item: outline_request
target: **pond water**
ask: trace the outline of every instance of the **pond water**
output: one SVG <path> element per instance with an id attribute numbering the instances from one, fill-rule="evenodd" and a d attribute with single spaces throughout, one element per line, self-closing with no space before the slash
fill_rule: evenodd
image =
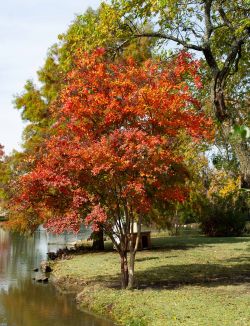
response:
<path id="1" fill-rule="evenodd" d="M 20 235 L 7 232 L 0 228 L 0 326 L 83 326 L 111 326 L 113 324 L 103 319 L 98 318 L 90 314 L 82 312 L 76 309 L 75 304 L 70 296 L 64 295 L 58 292 L 52 284 L 40 284 L 32 280 L 35 275 L 34 268 L 39 267 L 41 260 L 46 260 L 46 254 L 50 248 L 48 248 L 46 232 L 42 230 L 38 231 L 31 237 L 27 238 Z"/>

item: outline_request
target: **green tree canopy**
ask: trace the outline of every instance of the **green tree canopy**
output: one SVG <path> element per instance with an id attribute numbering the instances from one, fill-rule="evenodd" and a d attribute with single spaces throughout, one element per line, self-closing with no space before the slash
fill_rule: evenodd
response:
<path id="1" fill-rule="evenodd" d="M 211 94 L 215 117 L 221 126 L 223 134 L 229 141 L 236 154 L 239 161 L 244 186 L 250 187 L 250 170 L 249 141 L 246 137 L 239 137 L 237 141 L 229 139 L 231 132 L 235 125 L 243 126 L 249 124 L 249 76 L 250 68 L 248 55 L 250 46 L 249 38 L 250 32 L 250 5 L 249 0 L 226 1 L 222 0 L 135 0 L 113 0 L 112 3 L 115 9 L 123 14 L 123 27 L 130 29 L 130 38 L 153 38 L 157 40 L 157 44 L 163 48 L 170 47 L 183 47 L 189 50 L 197 52 L 203 57 L 207 67 L 207 79 L 211 85 Z M 148 32 L 144 27 L 150 24 L 152 31 Z M 139 22 L 135 26 L 134 21 Z"/>

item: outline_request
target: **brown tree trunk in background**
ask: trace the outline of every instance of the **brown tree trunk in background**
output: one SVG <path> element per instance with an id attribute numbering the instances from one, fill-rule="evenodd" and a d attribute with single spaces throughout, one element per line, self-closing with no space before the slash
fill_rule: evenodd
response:
<path id="1" fill-rule="evenodd" d="M 241 188 L 248 189 L 250 189 L 250 149 L 248 143 L 247 145 L 247 140 L 241 139 L 237 140 L 239 141 L 231 142 L 231 145 L 239 161 L 240 166 L 241 180 Z"/>
<path id="2" fill-rule="evenodd" d="M 230 145 L 238 160 L 239 164 L 239 170 L 241 178 L 241 188 L 248 189 L 250 189 L 250 153 L 249 142 L 247 139 L 243 139 L 240 135 L 237 135 L 233 137 L 231 136 L 230 138 L 230 133 L 234 125 L 230 119 L 226 119 L 228 120 L 223 121 L 221 125 L 223 136 Z"/>
<path id="3" fill-rule="evenodd" d="M 211 88 L 211 102 L 213 106 L 216 119 L 222 124 L 223 132 L 227 133 L 227 138 L 232 148 L 235 153 L 240 165 L 240 170 L 242 181 L 242 188 L 250 189 L 250 176 L 249 165 L 250 161 L 249 154 L 249 148 L 247 148 L 247 143 L 243 139 L 239 139 L 238 144 L 234 144 L 228 136 L 231 129 L 235 123 L 235 116 L 237 117 L 236 108 L 229 108 L 226 98 L 226 84 L 229 76 L 233 70 L 238 71 L 238 64 L 241 57 L 242 46 L 249 36 L 250 32 L 249 30 L 241 37 L 234 40 L 227 55 L 222 67 L 218 64 L 211 47 L 210 41 L 213 29 L 214 28 L 211 22 L 211 15 L 212 1 L 207 1 L 205 4 L 205 45 L 202 50 L 212 75 Z M 224 10 L 221 7 L 220 10 Z M 234 116 L 231 116 L 233 112 Z"/>
<path id="4" fill-rule="evenodd" d="M 92 233 L 93 243 L 92 247 L 94 250 L 103 251 L 104 249 L 104 237 L 103 230 L 101 227 L 100 230 Z"/>
<path id="5" fill-rule="evenodd" d="M 225 80 L 225 76 L 221 77 L 219 75 L 212 84 L 212 99 L 215 110 L 215 115 L 219 122 L 221 123 L 223 134 L 230 144 L 239 162 L 240 173 L 241 177 L 241 188 L 250 189 L 250 150 L 249 145 L 247 140 L 240 137 L 240 136 L 230 139 L 230 133 L 234 125 L 234 120 L 230 117 L 230 113 L 228 112 L 224 97 Z"/>

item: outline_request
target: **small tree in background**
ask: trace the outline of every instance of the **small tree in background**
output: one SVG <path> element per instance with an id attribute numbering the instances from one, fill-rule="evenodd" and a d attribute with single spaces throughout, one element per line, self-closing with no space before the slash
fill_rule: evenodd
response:
<path id="1" fill-rule="evenodd" d="M 56 122 L 53 126 L 53 133 L 40 154 L 41 159 L 35 163 L 35 168 L 16 182 L 16 194 L 13 198 L 13 216 L 18 216 L 15 212 L 34 210 L 50 230 L 59 233 L 66 230 L 78 231 L 82 222 L 92 226 L 93 230 L 103 229 L 111 239 L 120 256 L 122 288 L 134 288 L 134 263 L 140 237 L 141 222 L 153 219 L 153 211 L 162 207 L 164 202 L 183 202 L 188 191 L 183 185 L 187 175 L 182 156 L 178 150 L 180 139 L 179 134 L 184 132 L 196 142 L 209 137 L 211 124 L 202 112 L 198 102 L 192 95 L 190 90 L 201 86 L 197 72 L 198 62 L 192 61 L 190 56 L 183 52 L 176 58 L 164 66 L 159 62 L 148 61 L 143 65 L 137 64 L 131 58 L 117 65 L 104 60 L 104 50 L 99 49 L 90 55 L 80 52 L 75 69 L 69 73 L 67 85 L 51 108 Z M 133 235 L 135 221 L 138 225 L 137 236 L 135 241 Z M 13 218 L 10 223 L 14 226 L 19 223 L 18 219 Z"/>
<path id="2" fill-rule="evenodd" d="M 241 236 L 244 230 L 247 218 L 249 218 L 249 207 L 247 192 L 241 189 L 240 188 L 240 178 L 235 178 L 227 174 L 227 172 L 223 170 L 214 170 L 210 182 L 207 193 L 207 198 L 202 203 L 202 210 L 200 218 L 202 231 L 209 236 Z"/>

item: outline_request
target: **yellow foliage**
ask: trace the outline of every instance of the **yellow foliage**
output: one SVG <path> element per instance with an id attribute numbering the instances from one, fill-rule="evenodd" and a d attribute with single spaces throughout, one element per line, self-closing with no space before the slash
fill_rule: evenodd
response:
<path id="1" fill-rule="evenodd" d="M 234 178 L 226 173 L 224 170 L 221 170 L 214 173 L 208 192 L 208 197 L 210 197 L 215 194 L 221 196 L 219 197 L 225 198 L 230 195 L 236 193 L 240 188 L 240 177 L 236 178 Z"/>

